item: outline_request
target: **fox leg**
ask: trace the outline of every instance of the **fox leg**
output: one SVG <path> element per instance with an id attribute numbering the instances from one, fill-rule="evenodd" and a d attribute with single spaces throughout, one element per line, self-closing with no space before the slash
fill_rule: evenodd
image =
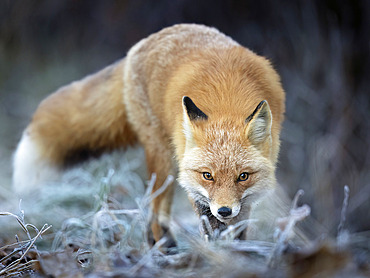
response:
<path id="1" fill-rule="evenodd" d="M 169 185 L 165 188 L 163 192 L 153 199 L 151 203 L 151 207 L 152 213 L 149 225 L 148 234 L 148 238 L 149 244 L 153 245 L 162 238 L 166 236 L 167 240 L 163 247 L 168 248 L 175 247 L 176 245 L 175 241 L 169 229 L 169 222 L 174 191 L 174 186 L 172 180 Z M 161 144 L 155 148 L 147 147 L 146 150 L 146 157 L 149 175 L 150 174 L 156 173 L 156 180 L 152 190 L 152 195 L 156 193 L 164 184 L 169 174 L 173 174 L 172 165 L 172 160 L 170 152 L 165 148 L 161 148 Z"/>

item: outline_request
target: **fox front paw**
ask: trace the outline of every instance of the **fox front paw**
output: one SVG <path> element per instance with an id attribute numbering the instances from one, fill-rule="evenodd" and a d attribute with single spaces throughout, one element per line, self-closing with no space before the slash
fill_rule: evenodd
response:
<path id="1" fill-rule="evenodd" d="M 147 238 L 149 246 L 153 246 L 160 240 L 165 238 L 165 242 L 159 246 L 159 250 L 166 254 L 172 254 L 176 253 L 176 250 L 177 244 L 174 237 L 170 231 L 167 225 L 159 223 L 156 221 L 151 221 L 148 226 L 149 226 L 147 230 Z"/>

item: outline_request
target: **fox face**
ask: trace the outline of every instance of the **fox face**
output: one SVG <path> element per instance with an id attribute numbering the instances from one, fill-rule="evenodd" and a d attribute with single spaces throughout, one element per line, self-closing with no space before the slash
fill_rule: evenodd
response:
<path id="1" fill-rule="evenodd" d="M 180 164 L 179 183 L 187 192 L 191 201 L 208 209 L 212 213 L 208 217 L 213 216 L 225 224 L 231 224 L 246 218 L 253 202 L 275 185 L 275 166 L 271 158 L 271 129 L 272 115 L 267 101 L 261 101 L 252 114 L 242 119 L 227 117 L 213 119 L 201 111 L 189 97 L 183 97 L 183 128 L 186 140 L 185 152 Z"/>

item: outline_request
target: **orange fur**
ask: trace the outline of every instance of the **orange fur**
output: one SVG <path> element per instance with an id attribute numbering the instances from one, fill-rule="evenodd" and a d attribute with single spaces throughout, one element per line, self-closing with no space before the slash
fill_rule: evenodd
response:
<path id="1" fill-rule="evenodd" d="M 71 159 L 74 153 L 78 153 L 82 151 L 90 151 L 97 152 L 116 149 L 136 142 L 136 136 L 132 131 L 130 125 L 126 119 L 126 113 L 125 108 L 122 102 L 122 67 L 124 60 L 111 66 L 98 73 L 87 77 L 82 80 L 63 87 L 42 102 L 33 117 L 32 121 L 27 130 L 29 134 L 38 144 L 44 157 L 52 163 L 62 166 Z"/>
<path id="2" fill-rule="evenodd" d="M 247 193 L 257 197 L 275 184 L 275 169 L 279 148 L 279 135 L 283 118 L 285 97 L 278 75 L 266 59 L 255 54 L 213 28 L 190 24 L 183 24 L 167 28 L 137 43 L 128 53 L 126 58 L 93 75 L 62 88 L 41 103 L 24 135 L 34 145 L 40 160 L 46 161 L 57 168 L 66 165 L 67 161 L 80 151 L 99 152 L 119 148 L 139 142 L 144 146 L 149 174 L 157 173 L 157 180 L 153 190 L 157 190 L 169 174 L 173 174 L 179 169 L 179 182 L 189 193 L 189 197 L 199 214 L 203 214 L 202 209 L 210 209 L 215 218 L 215 228 L 222 222 L 228 224 L 247 217 L 251 206 L 251 202 L 240 203 Z M 152 202 L 153 217 L 152 222 L 153 240 L 157 241 L 164 235 L 170 236 L 164 219 L 169 215 L 173 190 L 172 185 Z M 230 221 L 216 215 L 220 206 L 234 206 L 241 211 Z M 15 181 L 28 174 L 17 161 L 23 156 L 24 148 L 19 148 L 15 157 Z M 191 109 L 198 109 L 208 119 L 191 117 Z M 242 171 L 250 173 L 250 179 L 240 182 L 236 179 Z M 188 108 L 183 101 L 184 96 L 190 97 L 197 108 Z M 212 182 L 202 179 L 202 172 L 211 172 L 214 178 Z"/>

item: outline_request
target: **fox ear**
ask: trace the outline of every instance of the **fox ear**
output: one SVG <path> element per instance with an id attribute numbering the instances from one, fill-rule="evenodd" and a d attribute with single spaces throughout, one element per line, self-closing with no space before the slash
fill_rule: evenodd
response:
<path id="1" fill-rule="evenodd" d="M 185 109 L 189 118 L 191 121 L 198 120 L 207 120 L 208 118 L 208 116 L 199 109 L 189 97 L 185 96 L 183 98 L 183 106 Z"/>
<path id="2" fill-rule="evenodd" d="M 257 146 L 265 141 L 271 135 L 272 117 L 271 111 L 267 101 L 263 99 L 258 105 L 254 111 L 246 120 L 247 127 L 246 132 L 247 136 L 251 143 Z"/>
<path id="3" fill-rule="evenodd" d="M 194 130 L 194 123 L 195 123 L 199 120 L 207 120 L 208 116 L 201 111 L 193 102 L 189 97 L 185 96 L 184 96 L 182 100 L 183 104 L 183 131 L 185 135 L 186 141 L 186 148 L 192 148 L 196 146 L 196 143 L 195 143 L 193 134 Z"/>

